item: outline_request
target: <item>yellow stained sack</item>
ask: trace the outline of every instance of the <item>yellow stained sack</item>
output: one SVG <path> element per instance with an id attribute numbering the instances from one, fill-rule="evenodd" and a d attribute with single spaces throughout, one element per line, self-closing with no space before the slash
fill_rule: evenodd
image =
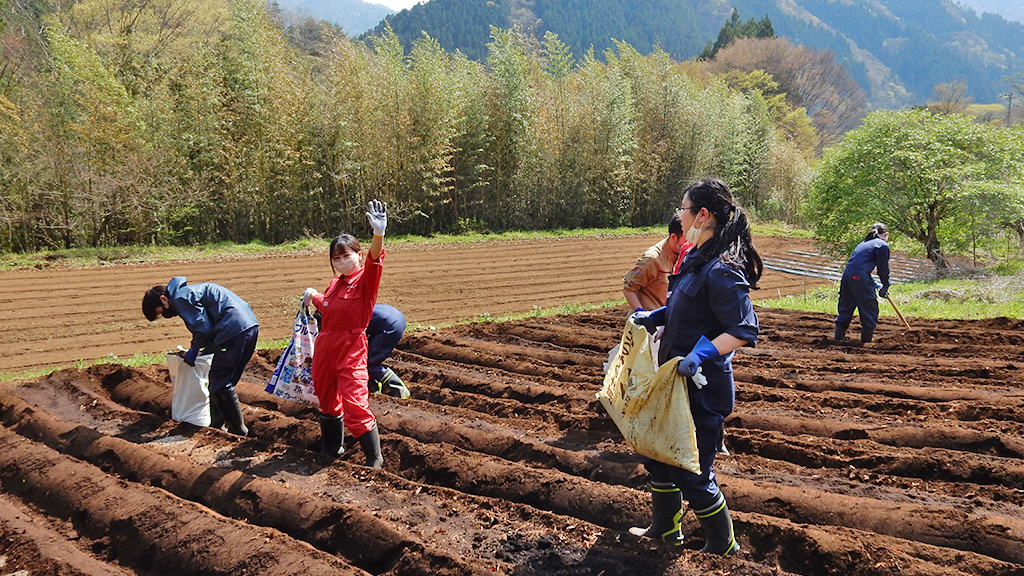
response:
<path id="1" fill-rule="evenodd" d="M 700 473 L 695 429 L 689 406 L 689 400 L 685 379 L 677 374 L 676 367 L 681 358 L 675 357 L 659 368 L 653 359 L 647 330 L 628 319 L 618 352 L 609 365 L 602 388 L 597 396 L 630 446 L 639 453 L 658 461 L 683 468 L 696 474 Z"/>

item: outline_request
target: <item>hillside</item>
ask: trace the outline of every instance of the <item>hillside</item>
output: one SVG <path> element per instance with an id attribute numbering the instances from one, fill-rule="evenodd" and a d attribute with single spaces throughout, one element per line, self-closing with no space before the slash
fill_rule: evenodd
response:
<path id="1" fill-rule="evenodd" d="M 1008 21 L 996 14 L 980 13 L 946 0 L 851 0 L 843 3 L 826 0 L 731 0 L 503 0 L 433 0 L 387 17 L 386 21 L 407 46 L 424 32 L 437 39 L 446 50 L 459 50 L 474 60 L 486 58 L 490 26 L 509 28 L 518 24 L 540 36 L 549 31 L 557 33 L 579 58 L 591 47 L 599 54 L 614 47 L 614 40 L 624 41 L 645 54 L 657 44 L 679 61 L 694 58 L 717 34 L 735 6 L 743 19 L 769 17 L 778 35 L 810 47 L 834 51 L 868 93 L 873 108 L 897 108 L 928 101 L 936 84 L 959 80 L 967 83 L 970 94 L 977 103 L 994 103 L 1005 90 L 1001 77 L 1024 68 L 1024 24 Z M 385 25 L 383 21 L 372 33 L 381 34 Z"/>
<path id="2" fill-rule="evenodd" d="M 348 35 L 357 35 L 373 28 L 388 15 L 394 13 L 391 9 L 380 4 L 370 3 L 359 0 L 276 0 L 280 8 L 302 14 L 306 14 L 320 20 L 325 20 L 340 26 Z"/>
<path id="3" fill-rule="evenodd" d="M 972 8 L 980 14 L 986 12 L 997 14 L 1008 20 L 1024 23 L 1024 4 L 1018 0 L 960 0 L 960 4 Z"/>

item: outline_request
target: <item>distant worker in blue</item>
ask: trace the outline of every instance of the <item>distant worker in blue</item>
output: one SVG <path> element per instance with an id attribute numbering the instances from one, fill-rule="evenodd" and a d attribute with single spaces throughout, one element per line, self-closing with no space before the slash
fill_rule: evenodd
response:
<path id="1" fill-rule="evenodd" d="M 407 324 L 405 316 L 397 309 L 389 305 L 377 304 L 373 307 L 372 317 L 366 331 L 368 346 L 367 368 L 369 378 L 368 383 L 369 393 L 382 393 L 399 398 L 407 398 L 412 394 L 404 383 L 391 368 L 383 365 L 384 361 L 388 358 L 403 335 Z"/>
<path id="2" fill-rule="evenodd" d="M 859 312 L 862 344 L 871 342 L 878 321 L 879 309 L 877 297 L 887 298 L 890 284 L 888 229 L 884 223 L 874 223 L 865 238 L 853 251 L 848 261 L 841 280 L 838 307 L 838 314 L 835 321 L 835 341 L 844 340 L 855 310 Z M 881 285 L 876 296 L 876 285 L 871 275 L 872 271 L 876 270 Z"/>
<path id="3" fill-rule="evenodd" d="M 161 315 L 167 319 L 179 315 L 192 335 L 190 348 L 184 355 L 184 362 L 194 366 L 197 357 L 202 352 L 213 354 L 209 376 L 209 387 L 212 421 L 211 426 L 218 428 L 225 423 L 229 432 L 243 436 L 248 434 L 236 388 L 245 367 L 255 351 L 259 332 L 259 323 L 250 305 L 230 290 L 214 283 L 200 283 L 189 286 L 183 275 L 171 279 L 167 285 L 157 285 L 145 292 L 142 304 L 143 314 L 151 322 Z"/>

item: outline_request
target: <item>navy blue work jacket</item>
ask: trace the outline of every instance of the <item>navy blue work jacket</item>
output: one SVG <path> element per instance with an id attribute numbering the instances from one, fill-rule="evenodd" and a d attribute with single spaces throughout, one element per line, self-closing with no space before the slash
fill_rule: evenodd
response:
<path id="1" fill-rule="evenodd" d="M 228 289 L 213 283 L 200 283 L 189 287 L 185 277 L 173 277 L 167 287 L 169 299 L 193 336 L 191 347 L 200 349 L 221 344 L 244 331 L 258 325 L 257 319 L 250 305 Z"/>
<path id="2" fill-rule="evenodd" d="M 747 346 L 755 346 L 759 330 L 758 320 L 749 297 L 750 286 L 741 270 L 716 257 L 700 268 L 676 275 L 670 281 L 672 291 L 664 311 L 664 328 L 659 353 L 659 364 L 674 357 L 687 355 L 702 335 L 712 340 L 724 332 L 747 342 Z M 733 410 L 735 395 L 731 360 L 733 352 L 726 355 L 707 359 L 701 364 L 701 371 L 709 383 L 700 390 L 688 379 L 690 402 L 695 424 L 698 428 L 720 426 L 725 417 Z M 699 249 L 693 249 L 686 259 L 697 256 Z M 708 242 L 702 247 L 709 249 L 712 243 Z"/>
<path id="3" fill-rule="evenodd" d="M 860 243 L 853 251 L 847 263 L 843 273 L 843 281 L 852 282 L 859 286 L 863 286 L 874 294 L 874 282 L 870 275 L 876 268 L 878 276 L 884 290 L 890 286 L 890 271 L 889 266 L 890 248 L 886 241 L 879 238 L 874 238 Z"/>

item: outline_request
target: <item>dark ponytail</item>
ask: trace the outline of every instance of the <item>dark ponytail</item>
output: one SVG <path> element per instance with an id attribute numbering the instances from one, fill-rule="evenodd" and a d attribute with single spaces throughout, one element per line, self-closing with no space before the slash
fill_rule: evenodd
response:
<path id="1" fill-rule="evenodd" d="M 881 238 L 882 235 L 888 233 L 888 229 L 886 225 L 880 222 L 875 222 L 872 226 L 871 230 L 865 237 L 863 241 L 869 241 L 876 238 Z"/>
<path id="2" fill-rule="evenodd" d="M 695 213 L 701 208 L 707 209 L 715 219 L 717 227 L 712 238 L 707 241 L 712 244 L 710 249 L 700 250 L 693 259 L 686 260 L 680 270 L 680 274 L 700 267 L 717 257 L 743 272 L 747 281 L 753 289 L 757 289 L 759 280 L 763 272 L 763 263 L 752 242 L 749 218 L 743 208 L 734 203 L 731 191 L 725 182 L 717 178 L 707 178 L 689 186 L 683 194 L 691 200 L 691 210 Z"/>

